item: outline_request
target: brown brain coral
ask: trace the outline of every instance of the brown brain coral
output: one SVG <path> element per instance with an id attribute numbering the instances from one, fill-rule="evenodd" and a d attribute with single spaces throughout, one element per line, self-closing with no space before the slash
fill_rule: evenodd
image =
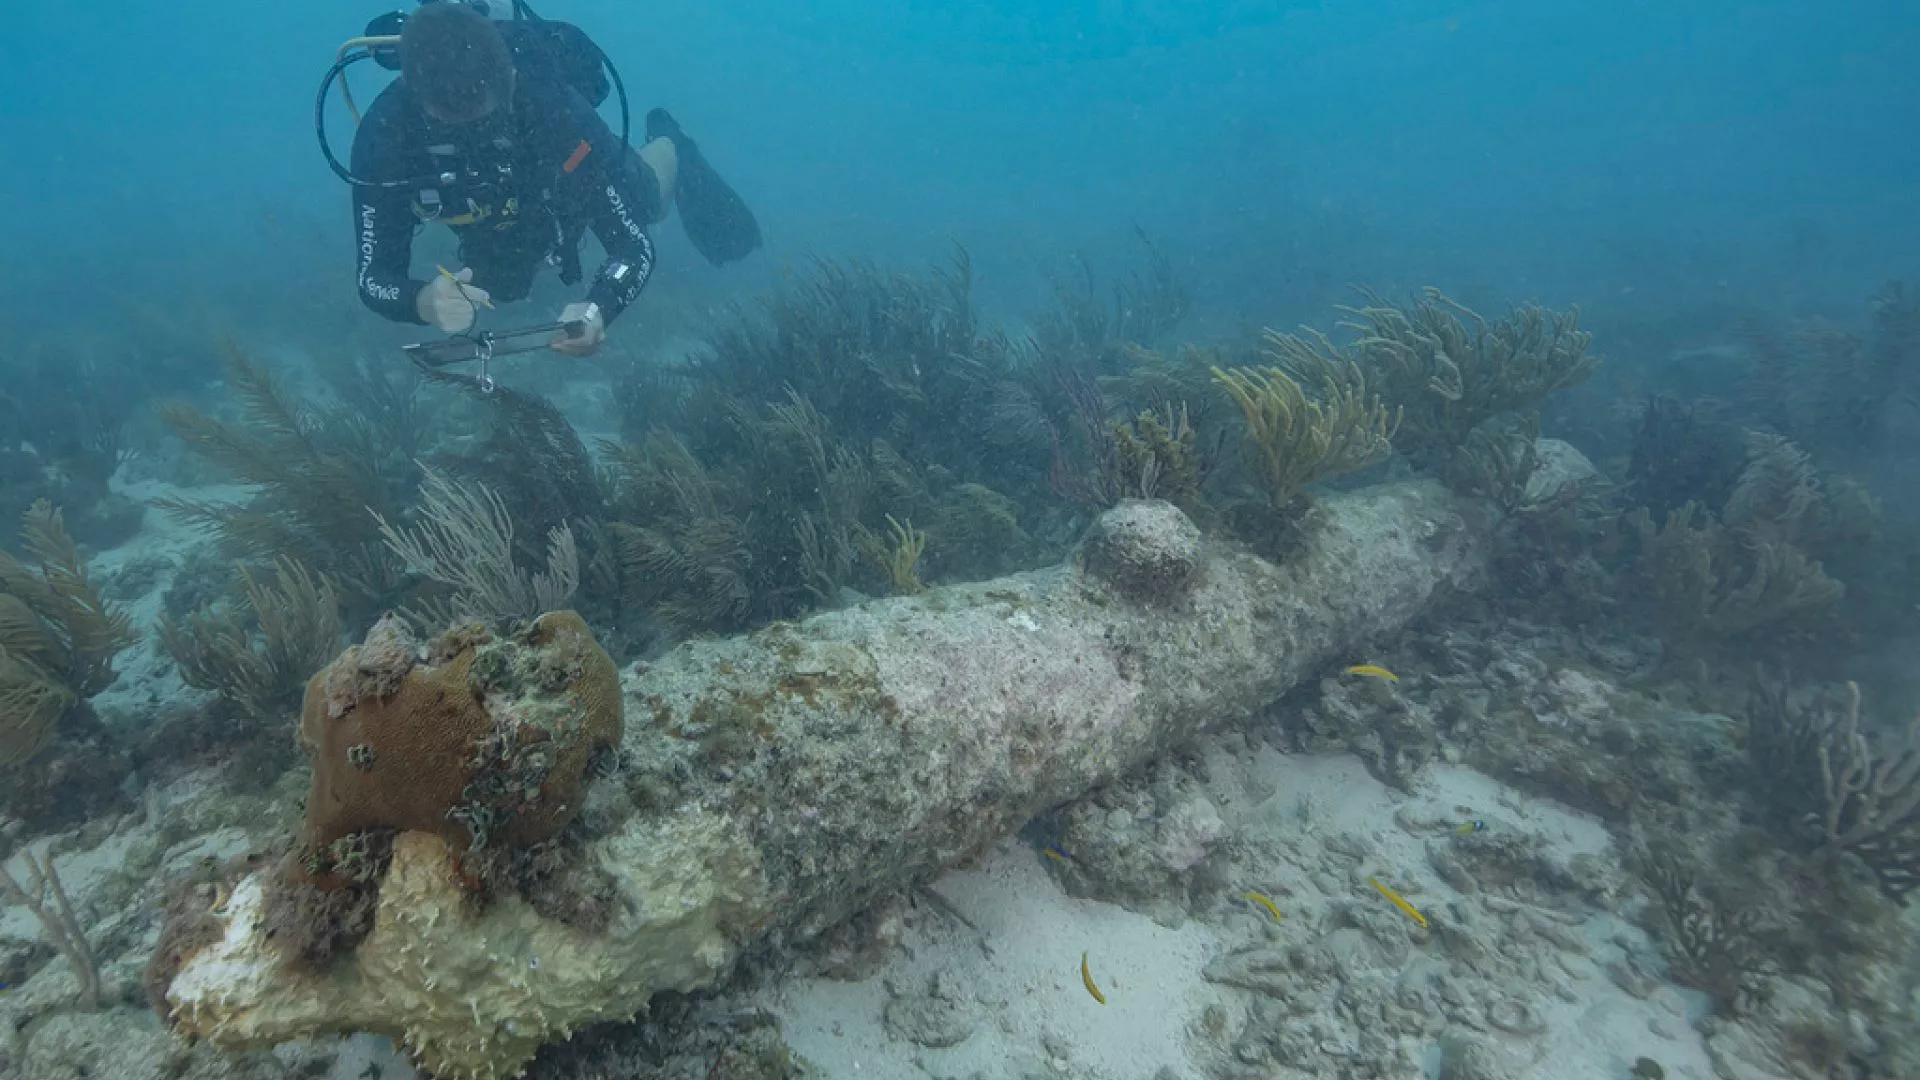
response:
<path id="1" fill-rule="evenodd" d="M 552 837 L 577 814 L 594 759 L 617 748 L 623 725 L 618 670 L 577 614 L 557 611 L 538 618 L 523 633 L 501 638 L 478 626 L 455 629 L 425 644 L 415 640 L 400 620 L 389 616 L 307 683 L 299 739 L 312 758 L 313 776 L 306 812 L 302 866 L 315 885 L 332 888 L 356 879 L 359 839 L 369 830 L 414 830 L 441 835 L 457 853 L 518 849 Z"/>

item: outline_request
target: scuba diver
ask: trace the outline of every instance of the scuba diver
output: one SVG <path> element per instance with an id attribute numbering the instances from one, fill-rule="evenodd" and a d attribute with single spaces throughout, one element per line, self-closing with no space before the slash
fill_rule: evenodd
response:
<path id="1" fill-rule="evenodd" d="M 425 0 L 415 12 L 381 17 L 354 44 L 383 43 L 386 52 L 369 54 L 402 74 L 379 94 L 360 120 L 347 169 L 328 150 L 320 111 L 322 149 L 337 172 L 352 183 L 359 297 L 368 307 L 392 321 L 430 325 L 451 336 L 471 332 L 481 308 L 526 297 L 540 268 L 552 265 L 568 285 L 582 280 L 578 247 L 590 227 L 607 254 L 582 299 L 566 305 L 547 344 L 566 355 L 586 356 L 600 348 L 607 327 L 637 298 L 652 274 L 656 254 L 647 229 L 676 205 L 694 247 L 716 265 L 744 257 L 761 244 L 757 222 L 742 200 L 715 174 L 669 114 L 658 108 L 647 114 L 645 144 L 629 148 L 622 87 L 622 133 L 616 135 L 595 111 L 619 76 L 584 32 L 566 23 L 535 18 L 516 0 L 511 21 L 495 20 L 482 0 Z M 414 278 L 411 241 L 421 223 L 449 225 L 458 237 L 460 269 Z M 345 48 L 322 88 L 317 110 L 323 110 L 329 86 L 349 62 Z"/>

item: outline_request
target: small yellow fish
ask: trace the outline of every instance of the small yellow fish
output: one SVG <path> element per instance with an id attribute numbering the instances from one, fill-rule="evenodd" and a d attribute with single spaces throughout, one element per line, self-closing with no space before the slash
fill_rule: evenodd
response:
<path id="1" fill-rule="evenodd" d="M 1398 676 L 1382 666 L 1371 664 L 1359 664 L 1345 668 L 1343 674 L 1377 678 L 1396 683 L 1400 681 Z"/>
<path id="2" fill-rule="evenodd" d="M 1454 835 L 1463 836 L 1484 831 L 1488 828 L 1484 820 L 1474 819 L 1462 823 L 1453 830 Z"/>
<path id="3" fill-rule="evenodd" d="M 1094 981 L 1089 968 L 1088 953 L 1083 951 L 1081 970 L 1083 983 L 1088 993 L 1100 1004 L 1104 1006 L 1107 1002 L 1105 997 Z"/>
<path id="4" fill-rule="evenodd" d="M 1375 878 L 1370 877 L 1366 880 L 1380 893 L 1390 901 L 1418 925 L 1424 929 L 1429 926 L 1427 918 L 1409 902 Z"/>
<path id="5" fill-rule="evenodd" d="M 1043 855 L 1052 859 L 1064 865 L 1071 865 L 1072 859 L 1065 851 L 1056 845 L 1050 845 L 1043 848 Z"/>
<path id="6" fill-rule="evenodd" d="M 1273 900 L 1261 893 L 1253 891 L 1248 891 L 1242 893 L 1242 898 L 1247 901 L 1263 908 L 1268 912 L 1276 923 L 1284 922 L 1284 917 Z"/>

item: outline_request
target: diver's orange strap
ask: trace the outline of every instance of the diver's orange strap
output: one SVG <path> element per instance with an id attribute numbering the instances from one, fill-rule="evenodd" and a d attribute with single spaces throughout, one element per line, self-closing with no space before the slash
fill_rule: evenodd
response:
<path id="1" fill-rule="evenodd" d="M 587 141 L 581 140 L 571 155 L 567 158 L 562 167 L 564 173 L 572 174 L 578 167 L 591 153 L 591 146 Z"/>

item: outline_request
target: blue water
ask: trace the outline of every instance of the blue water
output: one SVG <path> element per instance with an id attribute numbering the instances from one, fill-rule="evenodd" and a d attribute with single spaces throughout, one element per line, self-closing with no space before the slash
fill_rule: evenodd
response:
<path id="1" fill-rule="evenodd" d="M 1170 243 L 1204 309 L 1226 320 L 1307 318 L 1356 280 L 1390 287 L 1432 282 L 1472 295 L 1583 302 L 1601 319 L 1611 307 L 1692 303 L 1814 310 L 1853 302 L 1880 279 L 1910 271 L 1920 241 L 1919 18 L 1905 2 L 1487 3 L 815 3 L 547 0 L 540 13 L 587 26 L 621 65 L 639 109 L 668 105 L 761 214 L 768 257 L 711 285 L 733 289 L 797 256 L 858 254 L 917 266 L 965 243 L 992 291 L 1020 297 L 1036 268 L 1069 252 L 1123 252 L 1136 222 Z M 347 199 L 313 147 L 312 94 L 334 48 L 379 6 L 182 2 L 163 4 L 27 3 L 10 12 L 0 51 L 0 311 L 12 326 L 40 333 L 70 318 L 100 319 L 102 293 L 230 307 L 242 329 L 298 335 L 315 296 L 353 298 Z M 712 276 L 669 234 L 662 285 Z"/>
<path id="2" fill-rule="evenodd" d="M 552 356 L 514 357 L 501 382 L 556 400 L 416 385 L 394 346 L 431 335 L 367 312 L 355 296 L 357 230 L 345 188 L 316 145 L 315 91 L 339 47 L 379 6 L 181 0 L 12 4 L 0 29 L 0 545 L 13 550 L 13 519 L 39 498 L 57 502 L 111 609 L 129 611 L 119 677 L 30 667 L 72 651 L 10 602 L 0 641 L 0 705 L 9 687 L 65 679 L 47 715 L 0 711 L 0 860 L 16 842 L 133 816 L 146 793 L 191 767 L 264 788 L 303 768 L 288 737 L 305 670 L 274 706 L 192 681 L 192 641 L 155 646 L 160 614 L 238 619 L 232 642 L 262 649 L 271 631 L 237 602 L 233 559 L 333 558 L 309 569 L 347 582 L 338 632 L 316 618 L 318 649 L 361 639 L 378 610 L 444 598 L 367 534 L 374 504 L 417 525 L 421 461 L 497 487 L 525 541 L 589 549 L 574 599 L 623 665 L 688 635 L 730 633 L 869 596 L 1059 564 L 1094 514 L 1135 493 L 1180 502 L 1208 530 L 1282 559 L 1293 550 L 1301 492 L 1240 437 L 1250 426 L 1206 365 L 1250 363 L 1250 353 L 1173 354 L 1179 343 L 1244 342 L 1257 326 L 1330 325 L 1355 284 L 1401 301 L 1430 284 L 1497 317 L 1510 302 L 1576 306 L 1607 362 L 1599 376 L 1541 403 L 1541 430 L 1593 458 L 1592 502 L 1507 507 L 1539 515 L 1501 539 L 1507 613 L 1702 711 L 1738 712 L 1747 670 L 1782 671 L 1781 709 L 1855 677 L 1867 702 L 1863 727 L 1920 761 L 1909 726 L 1920 637 L 1920 299 L 1883 293 L 1876 325 L 1867 299 L 1889 279 L 1920 281 L 1920 13 L 1915 0 L 1376 0 L 1370 3 L 839 0 L 542 0 L 542 15 L 578 24 L 616 61 L 641 116 L 665 105 L 754 208 L 766 250 L 724 269 L 692 251 L 678 222 L 655 229 L 660 261 L 653 282 L 612 331 L 611 363 L 541 367 Z M 1739 821 L 1779 831 L 1779 954 L 1831 974 L 1911 954 L 1888 910 L 1788 895 L 1804 879 L 1858 900 L 1874 887 L 1821 876 L 1838 864 L 1838 810 L 1808 845 L 1813 776 L 1735 767 L 1732 729 L 1651 736 L 1661 716 L 1632 717 L 1631 754 L 1691 755 L 1688 772 L 1634 765 L 1658 825 L 1701 820 L 1721 868 L 1760 875 Z M 1187 359 L 1176 378 L 1110 325 L 1047 351 L 1049 284 L 1084 265 L 1094 296 L 1139 267 L 1141 234 L 1169 264 L 1192 304 L 1139 343 Z M 1730 616 L 1782 564 L 1820 587 L 1774 639 Z M 1670 614 L 1659 551 L 1710 551 L 1697 611 Z M 116 966 L 160 923 L 161 873 L 128 902 L 139 916 L 96 938 Z M 1895 1008 L 1833 1029 L 1873 1033 L 1888 1061 L 1920 1044 Z M 977 325 L 925 285 L 929 267 L 952 267 L 963 250 Z M 1522 668 L 1491 630 L 1488 693 L 1538 703 L 1509 683 Z M 548 280 L 503 323 L 548 319 L 574 291 Z M 1479 652 L 1380 642 L 1399 659 L 1482 665 Z M 1790 746 L 1785 718 L 1772 738 L 1806 765 L 1808 739 L 1841 730 L 1810 711 Z M 3 941 L 0 994 L 46 969 Z M 1159 450 L 1122 477 L 1118 438 L 1161 431 Z M 178 504 L 253 483 L 247 515 Z M 771 308 L 800 330 L 772 344 L 737 327 Z M 1444 460 L 1368 457 L 1354 484 Z M 732 735 L 702 742 L 720 780 L 732 781 Z M 1743 508 L 1736 483 L 1792 508 L 1775 520 Z M 223 523 L 240 543 L 183 542 L 187 524 Z M 354 137 L 331 100 L 324 134 L 344 159 Z M 921 277 L 844 274 L 815 260 L 861 261 Z M 1676 775 L 1699 777 L 1714 814 L 1683 804 Z M 366 64 L 350 74 L 363 103 L 388 77 Z M 813 284 L 785 307 L 754 306 L 787 283 Z M 431 277 L 438 237 L 415 249 L 415 276 Z M 261 367 L 223 364 L 223 336 Z M 1623 754 L 1610 721 L 1591 753 Z M 265 406 L 267 371 L 293 388 Z"/>

